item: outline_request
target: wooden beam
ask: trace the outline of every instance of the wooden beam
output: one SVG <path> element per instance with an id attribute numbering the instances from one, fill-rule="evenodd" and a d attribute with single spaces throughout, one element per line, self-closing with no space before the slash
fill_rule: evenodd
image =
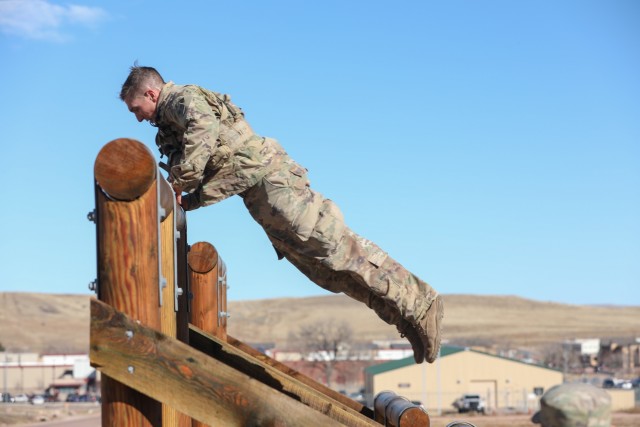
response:
<path id="1" fill-rule="evenodd" d="M 96 300 L 91 300 L 90 354 L 91 362 L 107 375 L 157 400 L 172 406 L 193 418 L 210 425 L 233 426 L 340 426 L 337 421 L 266 385 L 216 360 L 205 355 L 183 343 L 136 322 L 112 307 Z"/>
<path id="2" fill-rule="evenodd" d="M 279 370 L 258 360 L 254 357 L 201 330 L 190 324 L 190 336 L 189 341 L 191 346 L 267 385 L 276 390 L 304 403 L 310 407 L 338 421 L 346 426 L 375 426 L 379 425 L 372 419 L 366 417 L 340 402 L 329 397 L 315 389 L 293 378 Z"/>
<path id="3" fill-rule="evenodd" d="M 374 414 L 373 410 L 342 394 L 314 380 L 294 369 L 260 352 L 254 348 L 227 334 L 227 343 L 240 350 L 261 362 L 274 368 L 310 387 L 332 399 L 335 400 L 361 414 L 368 418 L 374 419 Z"/>

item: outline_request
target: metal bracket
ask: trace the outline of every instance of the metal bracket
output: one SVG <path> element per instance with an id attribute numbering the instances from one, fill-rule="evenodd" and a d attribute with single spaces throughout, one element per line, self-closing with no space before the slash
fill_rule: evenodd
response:
<path id="1" fill-rule="evenodd" d="M 179 303 L 178 301 L 179 297 L 183 295 L 183 289 L 178 286 L 178 253 L 177 255 L 178 240 L 180 237 L 180 233 L 177 229 L 177 211 L 178 207 L 176 198 L 174 196 L 173 201 L 173 205 L 174 213 L 173 217 L 174 245 L 173 257 L 174 267 L 174 278 L 174 311 L 177 312 L 179 311 Z"/>
<path id="2" fill-rule="evenodd" d="M 224 290 L 227 286 L 226 269 L 226 265 L 218 253 L 218 259 L 217 264 L 218 268 L 217 273 L 217 281 L 216 285 L 217 291 L 218 313 L 218 318 L 217 320 L 218 326 L 221 326 L 221 318 L 230 318 L 230 314 L 227 311 L 226 302 L 226 298 L 223 302 L 223 295 L 226 295 Z M 224 301 L 224 308 L 222 308 L 222 304 Z"/>
<path id="3" fill-rule="evenodd" d="M 156 167 L 156 173 L 157 217 L 157 240 L 158 274 L 159 281 L 158 285 L 159 291 L 159 305 L 162 306 L 163 302 L 162 293 L 167 284 L 167 280 L 162 273 L 162 257 L 161 234 L 161 222 L 166 216 L 166 210 L 161 205 L 161 199 L 160 180 L 162 176 L 158 167 Z"/>
<path id="4" fill-rule="evenodd" d="M 98 294 L 98 281 L 99 280 L 95 279 L 93 281 L 88 284 L 88 286 L 89 290 L 97 294 Z"/>

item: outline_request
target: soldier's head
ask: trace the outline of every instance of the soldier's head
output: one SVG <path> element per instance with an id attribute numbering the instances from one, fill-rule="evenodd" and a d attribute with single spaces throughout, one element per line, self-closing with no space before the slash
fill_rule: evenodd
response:
<path id="1" fill-rule="evenodd" d="M 552 387 L 543 395 L 540 401 L 540 409 L 532 418 L 533 423 L 539 424 L 543 427 L 611 427 L 611 398 L 607 392 L 592 385 L 576 383 L 577 384 L 565 384 Z"/>
<path id="2" fill-rule="evenodd" d="M 152 121 L 155 114 L 159 94 L 165 82 L 157 70 L 151 67 L 146 67 L 135 65 L 130 68 L 130 73 L 123 85 L 120 94 L 120 99 L 125 102 L 128 108 L 136 117 L 139 122 L 145 120 Z"/>

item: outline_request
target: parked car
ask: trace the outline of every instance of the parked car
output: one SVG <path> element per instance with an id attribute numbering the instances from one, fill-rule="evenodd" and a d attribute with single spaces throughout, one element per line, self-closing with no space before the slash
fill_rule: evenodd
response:
<path id="1" fill-rule="evenodd" d="M 608 378 L 604 380 L 603 379 L 602 388 L 613 388 L 615 387 L 615 383 L 613 379 L 609 378 Z"/>
<path id="2" fill-rule="evenodd" d="M 483 399 L 477 394 L 464 394 L 453 402 L 452 406 L 457 409 L 459 413 L 472 412 L 476 412 L 484 414 L 485 410 L 485 404 Z"/>
<path id="3" fill-rule="evenodd" d="M 25 394 L 18 394 L 13 397 L 13 402 L 16 403 L 28 403 L 29 401 L 29 396 L 28 396 Z"/>
<path id="4" fill-rule="evenodd" d="M 31 403 L 34 405 L 43 405 L 45 402 L 45 398 L 41 395 L 36 395 L 31 398 Z"/>
<path id="5" fill-rule="evenodd" d="M 66 402 L 79 402 L 80 400 L 80 396 L 76 393 L 70 393 L 66 398 Z"/>
<path id="6" fill-rule="evenodd" d="M 634 388 L 634 384 L 633 381 L 623 379 L 613 378 L 608 378 L 604 380 L 603 379 L 602 387 L 605 388 L 613 388 L 630 389 Z"/>
<path id="7" fill-rule="evenodd" d="M 10 393 L 0 393 L 0 402 L 5 403 L 12 403 L 13 401 L 13 399 Z"/>

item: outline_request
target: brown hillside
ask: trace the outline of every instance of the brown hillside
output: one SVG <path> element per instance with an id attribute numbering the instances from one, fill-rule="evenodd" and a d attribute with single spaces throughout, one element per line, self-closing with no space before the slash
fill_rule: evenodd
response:
<path id="1" fill-rule="evenodd" d="M 512 296 L 445 295 L 445 339 L 453 343 L 494 345 L 504 347 L 541 347 L 547 344 L 575 338 L 620 338 L 633 339 L 640 336 L 640 306 L 584 306 L 535 301 Z M 357 338 L 363 340 L 399 338 L 395 328 L 384 323 L 367 307 L 342 295 L 330 295 L 317 297 L 229 302 L 229 333 L 246 342 L 270 342 L 284 344 L 290 332 L 295 332 L 301 325 L 332 319 L 338 322 L 344 321 L 350 324 Z M 88 295 L 31 294 L 27 293 L 0 293 L 0 341 L 9 351 L 58 352 L 86 352 L 88 347 Z"/>

